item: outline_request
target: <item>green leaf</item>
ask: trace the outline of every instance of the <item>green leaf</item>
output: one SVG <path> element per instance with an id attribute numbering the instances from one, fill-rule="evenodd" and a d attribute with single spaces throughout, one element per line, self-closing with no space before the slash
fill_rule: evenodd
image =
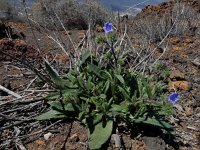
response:
<path id="1" fill-rule="evenodd" d="M 101 72 L 100 70 L 101 77 L 105 79 L 107 79 L 111 81 L 112 81 L 112 76 L 108 71 L 104 70 L 102 70 Z"/>
<path id="2" fill-rule="evenodd" d="M 92 81 L 92 77 L 90 76 L 88 80 L 85 84 L 85 88 L 89 91 L 92 91 L 94 89 L 95 85 Z"/>
<path id="3" fill-rule="evenodd" d="M 58 73 L 50 66 L 48 62 L 45 61 L 45 66 L 51 78 L 56 85 L 63 89 L 65 87 L 66 83 L 66 81 L 59 77 Z"/>
<path id="4" fill-rule="evenodd" d="M 124 88 L 120 86 L 118 86 L 119 91 L 123 94 L 124 101 L 125 100 L 130 100 L 131 99 L 129 93 L 126 88 Z"/>
<path id="5" fill-rule="evenodd" d="M 105 83 L 104 88 L 103 86 L 104 92 L 106 94 L 110 87 L 110 81 L 108 79 Z"/>
<path id="6" fill-rule="evenodd" d="M 152 99 L 152 91 L 149 85 L 146 85 L 145 90 L 146 88 L 146 92 L 147 94 L 149 99 Z"/>
<path id="7" fill-rule="evenodd" d="M 49 95 L 45 98 L 49 100 L 54 100 L 59 98 L 61 96 L 60 93 L 61 92 L 55 92 L 48 94 Z"/>
<path id="8" fill-rule="evenodd" d="M 54 100 L 60 98 L 61 96 L 64 97 L 65 100 L 69 100 L 75 97 L 77 97 L 80 92 L 79 93 L 78 89 L 67 89 L 65 90 L 64 90 L 56 92 L 50 93 L 46 98 L 49 100 Z"/>
<path id="9" fill-rule="evenodd" d="M 98 123 L 102 121 L 103 114 L 102 113 L 98 113 L 96 114 L 95 114 L 87 118 L 86 117 L 86 121 L 88 128 L 93 129 L 91 128 L 95 128 L 93 127 L 98 124 Z"/>
<path id="10" fill-rule="evenodd" d="M 56 102 L 52 102 L 48 103 L 50 104 L 52 109 L 54 110 L 57 109 L 56 111 L 60 110 L 61 113 L 63 113 L 61 111 L 63 111 L 64 114 L 64 111 L 68 111 L 75 112 L 76 111 L 76 107 L 73 105 L 71 104 L 73 103 L 64 103 L 63 101 L 64 106 L 63 107 L 60 101 L 54 101 Z"/>
<path id="11" fill-rule="evenodd" d="M 117 112 L 128 112 L 129 110 L 129 105 L 126 103 L 124 103 L 119 105 L 115 104 L 113 104 L 111 105 L 112 109 L 111 107 L 110 111 Z"/>
<path id="12" fill-rule="evenodd" d="M 127 86 L 130 87 L 130 97 L 134 96 L 136 94 L 137 97 L 139 97 L 139 91 L 138 82 L 138 78 L 133 74 L 130 73 L 132 72 L 128 72 L 126 73 L 124 78 Z"/>
<path id="13" fill-rule="evenodd" d="M 96 65 L 92 64 L 88 64 L 88 71 L 93 73 L 99 77 L 100 77 L 102 76 L 98 73 L 100 72 L 100 67 Z"/>
<path id="14" fill-rule="evenodd" d="M 72 71 L 68 73 L 66 77 L 73 83 L 76 82 L 76 76 L 72 74 Z"/>
<path id="15" fill-rule="evenodd" d="M 59 112 L 55 110 L 49 110 L 49 111 L 44 113 L 40 115 L 35 117 L 34 119 L 39 120 L 46 120 L 53 119 L 62 118 L 66 117 L 66 116 Z"/>
<path id="16" fill-rule="evenodd" d="M 79 98 L 78 97 L 78 96 L 80 92 L 78 89 L 69 89 L 61 91 L 62 93 L 62 95 L 64 99 L 64 101 L 72 101 L 73 99 L 73 101 Z"/>
<path id="17" fill-rule="evenodd" d="M 96 125 L 95 125 L 94 129 L 89 128 L 90 132 L 89 143 L 89 148 L 92 149 L 100 149 L 102 145 L 106 142 L 107 142 L 110 137 L 112 133 L 113 127 L 113 122 L 114 121 L 110 120 L 105 124 L 105 126 L 103 122 L 101 122 Z"/>
<path id="18" fill-rule="evenodd" d="M 122 76 L 120 75 L 116 75 L 115 73 L 115 77 L 123 84 L 125 84 L 125 82 Z"/>
<path id="19" fill-rule="evenodd" d="M 83 88 L 84 90 L 85 88 L 84 83 L 85 85 L 84 81 L 83 77 L 84 77 L 83 73 L 81 73 L 80 76 L 77 77 L 77 79 L 79 87 Z"/>
<path id="20" fill-rule="evenodd" d="M 134 120 L 135 123 L 142 123 L 151 125 L 155 126 L 168 130 L 173 130 L 174 128 L 174 126 L 166 122 L 166 121 L 159 118 L 153 117 L 139 117 L 139 118 Z"/>
<path id="21" fill-rule="evenodd" d="M 83 49 L 81 56 L 82 56 L 81 60 L 81 64 L 84 64 L 89 57 L 90 57 L 90 53 L 89 49 Z"/>

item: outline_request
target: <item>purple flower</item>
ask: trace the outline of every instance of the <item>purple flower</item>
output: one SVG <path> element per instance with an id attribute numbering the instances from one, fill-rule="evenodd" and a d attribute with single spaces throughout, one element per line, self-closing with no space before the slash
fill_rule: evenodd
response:
<path id="1" fill-rule="evenodd" d="M 112 25 L 113 24 L 108 22 L 106 23 L 105 23 L 103 28 L 106 33 L 112 32 L 113 30 Z"/>
<path id="2" fill-rule="evenodd" d="M 170 94 L 168 98 L 168 101 L 174 104 L 180 100 L 179 94 L 175 92 L 175 93 Z"/>
<path id="3" fill-rule="evenodd" d="M 167 63 L 164 59 L 162 62 L 162 63 L 164 67 L 167 67 Z"/>

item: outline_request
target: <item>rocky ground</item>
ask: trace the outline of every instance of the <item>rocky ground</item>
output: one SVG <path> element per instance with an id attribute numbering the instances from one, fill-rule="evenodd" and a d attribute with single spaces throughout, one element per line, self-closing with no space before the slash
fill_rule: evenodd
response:
<path id="1" fill-rule="evenodd" d="M 85 126 L 77 121 L 67 120 L 61 120 L 40 122 L 30 119 L 33 117 L 46 110 L 47 108 L 44 98 L 50 90 L 48 85 L 41 83 L 31 70 L 37 68 L 39 72 L 43 72 L 42 67 L 43 61 L 42 56 L 50 60 L 55 59 L 56 63 L 62 66 L 66 66 L 69 59 L 65 56 L 60 48 L 50 38 L 55 33 L 44 33 L 34 29 L 31 29 L 29 25 L 22 23 L 9 22 L 8 25 L 14 28 L 17 39 L 10 40 L 4 38 L 0 39 L 0 85 L 1 85 L 18 94 L 19 97 L 14 97 L 0 90 L 0 149 L 13 149 L 46 150 L 53 149 L 57 150 L 64 149 L 88 149 L 87 144 L 87 130 Z M 162 56 L 161 59 L 166 61 L 170 70 L 169 83 L 169 91 L 177 90 L 181 96 L 181 101 L 174 106 L 176 112 L 174 116 L 168 119 L 176 128 L 174 139 L 165 135 L 153 128 L 143 127 L 134 127 L 138 134 L 132 133 L 128 126 L 121 127 L 119 133 L 122 143 L 124 149 L 141 150 L 145 149 L 150 150 L 174 149 L 187 150 L 196 150 L 200 149 L 200 40 L 199 36 L 192 34 L 187 34 L 182 36 L 166 38 L 165 43 L 166 47 L 157 46 L 155 54 L 155 57 L 159 57 L 165 48 L 165 52 Z M 85 35 L 86 31 L 81 31 L 60 31 L 54 32 L 66 43 L 68 48 L 73 46 L 69 39 L 67 33 L 73 39 L 74 43 L 78 43 Z M 154 12 L 161 12 L 172 7 L 173 2 L 155 6 L 149 6 L 144 9 L 142 14 L 136 16 L 142 18 L 145 15 Z M 103 149 L 117 149 L 113 136 Z M 196 1 L 190 2 L 193 7 L 198 10 L 199 6 Z M 135 41 L 135 35 L 130 34 L 130 38 Z M 136 48 L 141 41 L 135 42 Z M 32 33 L 34 30 L 35 38 Z M 80 43 L 74 46 L 80 46 Z M 151 45 L 157 45 L 157 42 Z"/>

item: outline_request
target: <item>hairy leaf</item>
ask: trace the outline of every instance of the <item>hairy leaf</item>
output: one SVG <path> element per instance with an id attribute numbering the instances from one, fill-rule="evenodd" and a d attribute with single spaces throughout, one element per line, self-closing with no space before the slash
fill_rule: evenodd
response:
<path id="1" fill-rule="evenodd" d="M 168 130 L 173 130 L 174 126 L 173 126 L 170 124 L 166 122 L 166 121 L 156 117 L 139 117 L 139 118 L 134 120 L 135 123 L 142 123 L 155 126 Z"/>
<path id="2" fill-rule="evenodd" d="M 105 125 L 103 122 L 101 122 L 96 125 L 95 125 L 94 129 L 89 128 L 90 131 L 89 144 L 90 149 L 100 149 L 102 145 L 106 142 L 107 142 L 110 137 L 112 133 L 113 127 L 113 121 L 111 120 L 107 121 Z"/>
<path id="3" fill-rule="evenodd" d="M 66 85 L 66 81 L 59 77 L 58 73 L 50 66 L 48 62 L 45 61 L 45 66 L 50 76 L 53 81 L 59 88 L 64 89 L 65 85 Z"/>
<path id="4" fill-rule="evenodd" d="M 59 109 L 60 112 L 65 111 L 69 111 L 73 112 L 76 111 L 76 107 L 71 103 L 67 103 L 63 102 L 63 105 L 60 101 L 57 101 L 49 103 L 50 104 L 52 109 L 58 111 Z"/>
<path id="5" fill-rule="evenodd" d="M 100 67 L 96 65 L 92 64 L 88 64 L 88 71 L 93 73 L 99 77 L 101 77 L 100 72 Z"/>
<path id="6" fill-rule="evenodd" d="M 53 109 L 49 110 L 49 111 L 44 113 L 40 115 L 35 117 L 34 119 L 39 120 L 46 120 L 53 119 L 62 118 L 66 117 L 66 116 L 59 112 L 55 110 L 51 110 Z"/>
<path id="7" fill-rule="evenodd" d="M 82 64 L 84 64 L 86 61 L 91 55 L 89 49 L 83 49 L 81 56 L 82 56 L 81 63 Z"/>
<path id="8" fill-rule="evenodd" d="M 125 82 L 122 76 L 120 75 L 116 75 L 115 73 L 115 77 L 123 84 L 125 84 Z"/>
<path id="9" fill-rule="evenodd" d="M 118 86 L 119 91 L 122 93 L 124 100 L 130 100 L 131 99 L 129 94 L 129 90 L 128 92 L 127 89 L 120 86 Z"/>
<path id="10" fill-rule="evenodd" d="M 112 109 L 111 107 L 110 111 L 117 112 L 128 112 L 129 110 L 129 105 L 126 103 L 124 103 L 119 105 L 115 104 L 113 104 L 111 105 Z"/>
<path id="11" fill-rule="evenodd" d="M 105 70 L 101 70 L 103 71 L 100 71 L 101 76 L 105 79 L 112 81 L 113 78 L 112 77 L 111 73 Z"/>

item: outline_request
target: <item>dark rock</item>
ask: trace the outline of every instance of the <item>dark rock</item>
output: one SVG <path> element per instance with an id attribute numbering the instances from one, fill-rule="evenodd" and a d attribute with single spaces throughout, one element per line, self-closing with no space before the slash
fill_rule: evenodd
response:
<path id="1" fill-rule="evenodd" d="M 147 136 L 143 137 L 144 142 L 146 146 L 146 150 L 165 150 L 166 149 L 166 145 L 164 140 L 158 137 L 145 137 Z"/>

